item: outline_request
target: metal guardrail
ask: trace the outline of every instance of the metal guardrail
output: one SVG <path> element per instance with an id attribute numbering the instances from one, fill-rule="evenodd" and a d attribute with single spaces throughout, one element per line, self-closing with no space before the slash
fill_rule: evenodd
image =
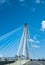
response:
<path id="1" fill-rule="evenodd" d="M 1 57 L 0 59 L 0 63 L 2 61 L 15 61 L 15 57 Z"/>

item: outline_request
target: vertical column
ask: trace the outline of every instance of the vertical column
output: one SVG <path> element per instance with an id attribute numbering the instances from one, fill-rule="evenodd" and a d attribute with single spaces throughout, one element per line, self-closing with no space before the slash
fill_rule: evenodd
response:
<path id="1" fill-rule="evenodd" d="M 29 59 L 29 53 L 28 42 L 28 26 L 29 25 L 25 24 L 25 28 L 26 40 L 25 39 L 26 43 L 26 49 L 25 47 L 26 51 L 26 59 Z"/>
<path id="2" fill-rule="evenodd" d="M 27 41 L 28 37 L 28 25 L 26 23 L 24 26 L 24 42 L 23 51 L 23 55 L 22 55 L 24 59 L 25 56 L 25 52 L 26 54 L 26 59 L 29 59 L 29 55 L 28 44 L 28 39 Z"/>

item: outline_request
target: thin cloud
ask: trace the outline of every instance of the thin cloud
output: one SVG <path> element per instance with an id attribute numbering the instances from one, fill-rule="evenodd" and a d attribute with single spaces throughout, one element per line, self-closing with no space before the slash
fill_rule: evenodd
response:
<path id="1" fill-rule="evenodd" d="M 32 43 L 35 42 L 33 39 L 28 40 Z"/>
<path id="2" fill-rule="evenodd" d="M 35 4 L 40 4 L 42 2 L 39 0 L 34 1 L 37 3 Z"/>
<path id="3" fill-rule="evenodd" d="M 5 0 L 0 0 L 0 5 L 5 3 L 7 1 Z"/>
<path id="4" fill-rule="evenodd" d="M 33 38 L 35 40 L 37 40 L 37 35 L 34 35 Z"/>
<path id="5" fill-rule="evenodd" d="M 20 2 L 24 2 L 26 0 L 19 0 Z"/>
<path id="6" fill-rule="evenodd" d="M 32 43 L 40 43 L 40 41 L 32 39 L 28 40 Z"/>
<path id="7" fill-rule="evenodd" d="M 21 6 L 25 6 L 25 0 L 19 0 Z"/>
<path id="8" fill-rule="evenodd" d="M 35 0 L 35 3 L 38 4 L 42 3 L 43 5 L 45 3 L 44 0 L 40 1 L 42 0 Z"/>
<path id="9" fill-rule="evenodd" d="M 40 48 L 40 46 L 35 45 L 31 45 L 35 48 Z"/>
<path id="10" fill-rule="evenodd" d="M 10 5 L 10 0 L 0 0 L 0 5 L 2 5 L 6 3 L 9 5 Z"/>

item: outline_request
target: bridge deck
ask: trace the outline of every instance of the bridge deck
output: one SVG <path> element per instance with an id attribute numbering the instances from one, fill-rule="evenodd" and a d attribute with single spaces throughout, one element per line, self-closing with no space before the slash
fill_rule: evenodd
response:
<path id="1" fill-rule="evenodd" d="M 0 63 L 0 65 L 45 65 L 45 61 L 34 61 L 24 60 L 20 60 L 22 61 L 18 61 L 6 64 Z"/>
<path id="2" fill-rule="evenodd" d="M 30 61 L 28 60 L 20 60 L 13 63 L 10 63 L 10 64 L 11 65 L 22 65 Z M 5 65 L 10 65 L 8 64 Z"/>

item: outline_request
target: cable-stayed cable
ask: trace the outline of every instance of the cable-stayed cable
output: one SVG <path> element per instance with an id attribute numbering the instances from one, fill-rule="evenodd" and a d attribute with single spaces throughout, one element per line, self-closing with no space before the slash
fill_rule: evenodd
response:
<path id="1" fill-rule="evenodd" d="M 18 28 L 17 29 L 10 32 L 0 37 L 0 41 L 4 39 L 10 35 L 20 30 L 20 28 L 21 30 L 23 26 L 22 26 Z"/>
<path id="2" fill-rule="evenodd" d="M 3 46 L 3 48 L 1 49 L 1 52 L 5 54 L 6 51 L 7 51 L 7 54 L 9 50 L 8 49 L 13 43 L 16 40 L 15 34 L 12 35 L 11 37 L 11 39 L 9 38 L 9 41 L 8 40 L 5 42 L 6 44 L 5 47 Z M 7 50 L 5 51 L 5 50 Z M 19 31 L 20 32 L 20 31 Z M 20 35 L 20 34 L 19 34 Z M 19 38 L 18 39 L 19 39 Z M 8 43 L 8 44 L 7 44 Z"/>
<path id="3" fill-rule="evenodd" d="M 12 36 L 15 34 L 11 35 L 5 39 L 1 41 L 0 42 L 0 47 L 1 47 L 7 43 L 5 42 L 7 42 L 12 38 L 10 37 L 14 37 Z"/>
<path id="4" fill-rule="evenodd" d="M 1 51 L 0 49 L 1 52 L 3 48 L 7 45 L 9 45 L 6 43 L 9 43 L 13 37 L 13 36 L 15 33 L 12 34 L 8 36 L 10 37 L 5 38 L 7 39 L 0 40 L 0 47 Z M 21 27 L 20 31 L 22 29 Z M 11 33 L 14 31 L 10 32 Z M 17 30 L 17 29 L 16 28 L 16 30 Z M 18 28 L 18 30 L 19 30 L 19 29 Z M 11 39 L 11 37 L 12 37 L 12 38 Z M 1 49 L 1 47 L 2 47 L 2 48 Z"/>
<path id="5" fill-rule="evenodd" d="M 15 51 L 17 48 L 16 48 L 16 44 L 18 42 L 19 43 L 19 38 L 15 44 L 15 39 L 12 42 L 10 42 L 11 44 L 10 46 L 7 46 L 6 51 L 4 52 L 4 56 L 5 54 L 8 56 L 10 55 L 10 50 L 12 52 L 14 51 L 14 54 L 16 51 Z M 14 58 L 15 56 L 13 55 Z M 12 49 L 14 49 L 13 51 Z M 14 46 L 15 46 L 15 49 Z M 13 53 L 12 53 L 13 54 Z M 16 55 L 16 54 L 15 54 Z"/>
<path id="6" fill-rule="evenodd" d="M 10 38 L 6 38 L 6 41 L 5 39 L 1 41 L 0 42 L 0 47 L 1 51 L 0 49 L 1 52 L 3 48 L 7 45 L 8 45 L 7 42 L 8 44 L 11 40 L 11 36 L 13 39 L 13 36 L 15 33 L 12 35 L 8 37 Z M 1 49 L 1 47 L 2 47 L 2 48 Z"/>
<path id="7" fill-rule="evenodd" d="M 0 52 L 2 52 L 5 48 L 8 44 L 9 46 L 9 44 L 13 39 L 14 36 L 12 37 L 8 40 L 4 43 L 6 44 L 3 44 L 0 48 Z"/>
<path id="8" fill-rule="evenodd" d="M 13 45 L 15 41 L 15 38 L 11 41 L 10 42 L 6 47 L 2 53 L 4 52 L 4 54 L 8 54 L 9 50 L 10 52 L 10 47 L 13 48 L 12 44 Z"/>

